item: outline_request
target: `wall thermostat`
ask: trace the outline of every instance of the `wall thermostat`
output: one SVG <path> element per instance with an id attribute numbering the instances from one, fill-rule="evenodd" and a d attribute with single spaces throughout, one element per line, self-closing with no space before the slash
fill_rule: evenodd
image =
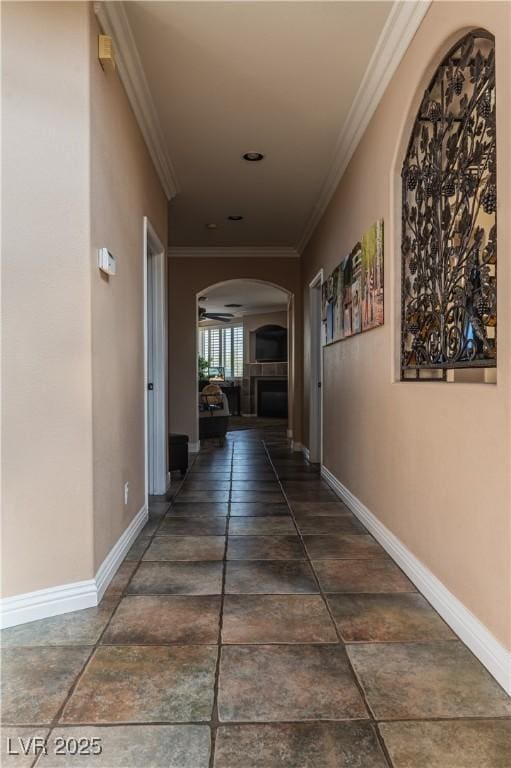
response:
<path id="1" fill-rule="evenodd" d="M 113 255 L 107 248 L 103 247 L 103 248 L 98 249 L 98 266 L 100 270 L 107 274 L 112 275 L 116 275 L 116 260 Z"/>

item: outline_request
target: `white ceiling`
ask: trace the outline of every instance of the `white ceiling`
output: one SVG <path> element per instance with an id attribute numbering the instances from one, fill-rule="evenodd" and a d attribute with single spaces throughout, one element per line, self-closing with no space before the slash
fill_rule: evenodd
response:
<path id="1" fill-rule="evenodd" d="M 331 165 L 338 138 L 393 3 L 381 1 L 303 2 L 236 2 L 173 2 L 131 1 L 124 5 L 156 110 L 166 148 L 181 190 L 171 203 L 169 241 L 176 246 L 296 246 L 314 208 Z M 248 150 L 262 151 L 266 157 L 262 163 L 247 163 L 239 158 Z M 242 214 L 245 220 L 237 223 L 225 220 L 229 214 Z M 207 223 L 217 223 L 217 230 L 206 229 Z"/>
<path id="2" fill-rule="evenodd" d="M 199 305 L 205 308 L 207 312 L 232 313 L 235 317 L 270 312 L 283 311 L 287 309 L 288 294 L 284 291 L 267 283 L 246 280 L 234 280 L 207 290 L 200 296 L 207 296 L 207 301 L 199 301 Z M 237 303 L 242 304 L 242 308 L 226 308 L 224 304 Z"/>

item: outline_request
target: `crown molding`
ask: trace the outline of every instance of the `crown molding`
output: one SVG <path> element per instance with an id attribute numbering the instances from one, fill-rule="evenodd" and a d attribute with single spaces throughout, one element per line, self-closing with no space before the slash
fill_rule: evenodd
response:
<path id="1" fill-rule="evenodd" d="M 172 163 L 166 149 L 161 127 L 126 12 L 122 2 L 95 2 L 94 9 L 99 23 L 104 33 L 113 38 L 116 63 L 120 77 L 165 193 L 168 199 L 172 199 L 180 190 Z"/>
<path id="2" fill-rule="evenodd" d="M 301 237 L 296 247 L 299 253 L 302 253 L 327 207 L 386 89 L 433 0 L 395 0 L 379 38 L 336 144 L 331 163 L 317 202 L 308 219 Z"/>
<path id="3" fill-rule="evenodd" d="M 265 246 L 247 247 L 238 247 L 234 246 L 224 247 L 219 246 L 203 247 L 189 247 L 169 246 L 167 255 L 171 258 L 284 258 L 298 258 L 301 256 L 295 248 L 286 246 L 278 247 Z"/>

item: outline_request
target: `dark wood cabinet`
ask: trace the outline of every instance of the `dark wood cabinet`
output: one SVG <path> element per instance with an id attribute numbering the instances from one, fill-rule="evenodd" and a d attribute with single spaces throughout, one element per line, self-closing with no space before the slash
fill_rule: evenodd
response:
<path id="1" fill-rule="evenodd" d="M 222 391 L 226 396 L 228 401 L 230 414 L 234 416 L 239 416 L 241 408 L 241 387 L 238 385 L 220 385 Z"/>

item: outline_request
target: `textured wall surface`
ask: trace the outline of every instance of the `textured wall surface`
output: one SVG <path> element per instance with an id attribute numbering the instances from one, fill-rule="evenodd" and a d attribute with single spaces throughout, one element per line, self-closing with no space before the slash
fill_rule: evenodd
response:
<path id="1" fill-rule="evenodd" d="M 95 563 L 96 569 L 144 503 L 144 406 L 143 277 L 143 219 L 148 217 L 164 245 L 167 232 L 167 202 L 118 74 L 109 70 L 103 71 L 94 54 L 91 59 L 91 234 L 93 432 L 94 448 L 94 521 Z M 117 258 L 118 271 L 114 278 L 105 277 L 96 267 L 96 249 L 105 245 Z M 91 23 L 91 51 L 96 51 L 99 29 L 93 17 Z M 124 482 L 129 482 L 129 501 L 124 505 Z"/>
<path id="2" fill-rule="evenodd" d="M 367 506 L 507 647 L 511 647 L 510 375 L 511 239 L 509 220 L 511 167 L 509 137 L 511 128 L 510 7 L 509 3 L 477 2 L 437 2 L 431 6 L 372 119 L 323 218 L 305 252 L 303 270 L 305 317 L 304 423 L 307 443 L 309 404 L 309 356 L 308 283 L 322 266 L 327 274 L 353 246 L 364 230 L 380 216 L 385 220 L 385 326 L 328 347 L 324 351 L 324 465 Z M 452 43 L 471 28 L 486 27 L 496 38 L 499 215 L 498 222 L 499 261 L 498 266 L 498 384 L 399 383 L 399 349 L 400 169 L 416 111 L 430 77 Z"/>
<path id="3" fill-rule="evenodd" d="M 86 3 L 9 3 L 2 4 L 2 172 L 3 190 L 2 273 L 3 305 L 2 334 L 3 349 L 2 488 L 2 584 L 5 597 L 92 577 L 92 496 L 91 343 L 89 197 L 89 9 Z"/>
<path id="4" fill-rule="evenodd" d="M 103 72 L 97 60 L 97 26 L 91 3 L 6 3 L 2 5 L 3 127 L 3 223 L 3 382 L 2 580 L 4 597 L 91 578 L 99 565 L 144 503 L 143 219 L 147 215 L 164 243 L 167 231 L 167 203 L 117 73 Z M 106 246 L 118 257 L 118 275 L 108 280 L 97 268 L 97 247 Z M 124 506 L 124 484 L 130 482 L 129 504 Z"/>

